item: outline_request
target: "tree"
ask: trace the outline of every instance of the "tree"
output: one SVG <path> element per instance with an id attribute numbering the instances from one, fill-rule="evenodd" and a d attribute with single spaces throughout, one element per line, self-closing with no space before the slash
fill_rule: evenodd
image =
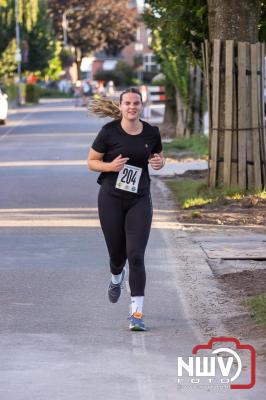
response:
<path id="1" fill-rule="evenodd" d="M 14 0 L 6 0 L 4 1 L 2 0 L 0 4 L 0 54 L 6 49 L 10 42 L 13 37 L 14 39 L 15 33 L 15 27 L 14 6 Z"/>
<path id="2" fill-rule="evenodd" d="M 105 50 L 110 54 L 115 55 L 123 48 L 135 39 L 136 19 L 137 14 L 135 10 L 127 8 L 128 4 L 128 0 L 55 0 L 49 0 L 49 9 L 53 19 L 55 29 L 58 37 L 62 39 L 62 16 L 65 11 L 67 15 L 68 29 L 67 33 L 69 45 L 80 48 L 83 54 L 87 54 L 94 51 Z"/>
<path id="3" fill-rule="evenodd" d="M 261 46 L 248 46 L 244 43 L 253 44 L 258 43 L 259 37 L 265 40 L 265 21 L 260 25 L 260 20 L 265 14 L 265 3 L 258 0 L 242 0 L 238 2 L 215 0 L 208 0 L 208 18 L 210 46 L 212 46 L 217 69 L 218 61 L 220 71 L 215 75 L 210 73 L 210 119 L 211 123 L 210 140 L 210 183 L 212 187 L 218 184 L 229 186 L 234 185 L 243 189 L 260 188 L 264 185 L 266 172 L 265 165 L 265 132 L 262 126 L 264 122 L 264 109 L 261 76 L 257 71 L 261 64 Z M 239 86 L 246 99 L 243 103 L 239 92 Z M 241 76 L 241 83 L 239 79 L 242 64 L 244 71 Z M 251 73 L 251 78 L 248 77 L 247 70 Z M 232 67 L 228 63 L 232 61 Z M 207 45 L 205 51 L 208 52 Z M 246 66 L 247 61 L 250 66 Z M 238 87 L 234 87 L 238 83 Z M 251 94 L 251 98 L 247 97 Z"/>
<path id="4" fill-rule="evenodd" d="M 208 0 L 208 16 L 209 40 L 217 39 L 228 40 L 246 41 L 252 43 L 259 41 L 259 23 L 261 11 L 260 6 L 260 0 L 242 0 L 237 2 L 226 0 L 222 1 L 218 0 Z"/>
<path id="5" fill-rule="evenodd" d="M 147 25 L 151 28 L 153 36 L 153 49 L 166 77 L 166 85 L 168 89 L 168 99 L 170 93 L 173 92 L 175 99 L 175 129 L 176 135 L 184 136 L 194 132 L 197 126 L 197 130 L 200 123 L 194 124 L 194 119 L 192 105 L 192 100 L 194 104 L 194 85 L 191 84 L 192 78 L 191 73 L 192 69 L 191 65 L 201 64 L 201 43 L 208 29 L 207 20 L 207 5 L 205 0 L 199 0 L 196 2 L 191 0 L 185 1 L 179 0 L 174 2 L 169 0 L 150 0 L 146 2 L 146 11 L 144 15 L 144 19 Z M 168 100 L 166 104 L 166 110 L 165 117 L 170 116 L 172 121 L 173 113 L 168 111 L 173 109 L 172 102 Z M 169 130 L 169 121 L 165 118 L 164 124 Z M 198 107 L 202 107 L 202 102 L 198 101 Z"/>
<path id="6" fill-rule="evenodd" d="M 31 71 L 39 71 L 43 70 L 48 67 L 50 61 L 53 57 L 55 50 L 55 45 L 53 35 L 52 25 L 47 11 L 47 0 L 39 0 L 39 10 L 37 15 L 37 19 L 30 31 L 27 35 L 27 39 L 29 51 L 28 54 L 28 59 L 24 66 L 25 69 Z"/>
<path id="7" fill-rule="evenodd" d="M 0 76 L 7 76 L 11 75 L 16 71 L 17 67 L 14 56 L 16 48 L 16 43 L 15 39 L 12 39 L 9 43 L 5 50 L 1 53 L 0 62 Z"/>
<path id="8" fill-rule="evenodd" d="M 52 29 L 47 12 L 47 0 L 19 0 L 18 4 L 19 8 L 19 13 L 18 18 L 20 26 L 22 57 L 22 65 L 24 70 L 26 68 L 33 71 L 39 70 L 48 66 L 49 59 L 53 57 L 54 46 Z M 2 63 L 1 74 L 13 74 L 16 69 L 15 59 L 15 0 L 2 0 L 0 4 L 0 50 Z"/>

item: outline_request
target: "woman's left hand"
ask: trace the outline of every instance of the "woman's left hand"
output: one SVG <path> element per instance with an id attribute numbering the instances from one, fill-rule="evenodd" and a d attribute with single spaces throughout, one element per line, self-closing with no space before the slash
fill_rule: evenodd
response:
<path id="1" fill-rule="evenodd" d="M 161 169 L 164 165 L 164 158 L 159 155 L 160 154 L 155 153 L 149 160 L 149 163 L 154 170 L 156 170 Z"/>

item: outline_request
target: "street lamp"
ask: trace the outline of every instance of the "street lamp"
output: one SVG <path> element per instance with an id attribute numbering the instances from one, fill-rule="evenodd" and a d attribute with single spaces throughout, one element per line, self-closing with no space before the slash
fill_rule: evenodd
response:
<path id="1" fill-rule="evenodd" d="M 15 61 L 17 62 L 18 82 L 18 102 L 19 106 L 22 102 L 21 89 L 21 64 L 22 58 L 21 54 L 20 41 L 20 35 L 19 16 L 19 11 L 18 13 L 19 7 L 18 8 L 19 4 L 18 5 L 19 0 L 15 0 L 15 10 L 16 30 L 16 46 Z"/>

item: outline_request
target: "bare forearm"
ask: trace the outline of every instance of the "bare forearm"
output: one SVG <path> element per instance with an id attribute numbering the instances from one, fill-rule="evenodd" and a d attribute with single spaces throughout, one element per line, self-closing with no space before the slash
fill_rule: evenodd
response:
<path id="1" fill-rule="evenodd" d="M 88 168 L 93 171 L 100 172 L 111 172 L 110 165 L 111 163 L 98 160 L 88 160 Z"/>

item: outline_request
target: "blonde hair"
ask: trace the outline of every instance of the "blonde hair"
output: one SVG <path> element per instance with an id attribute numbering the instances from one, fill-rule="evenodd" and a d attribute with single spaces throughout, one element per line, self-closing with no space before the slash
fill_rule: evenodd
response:
<path id="1" fill-rule="evenodd" d="M 88 107 L 88 112 L 93 115 L 95 115 L 101 118 L 110 117 L 114 119 L 122 119 L 122 114 L 119 108 L 119 104 L 121 104 L 123 99 L 124 94 L 130 93 L 134 93 L 139 95 L 142 103 L 142 96 L 140 91 L 136 88 L 129 88 L 127 89 L 126 89 L 122 92 L 121 93 L 119 97 L 119 102 L 109 99 L 102 98 L 96 99 L 90 101 Z"/>
<path id="2" fill-rule="evenodd" d="M 101 99 L 95 99 L 90 101 L 88 105 L 88 112 L 93 115 L 97 116 L 101 118 L 110 117 L 117 120 L 122 118 L 122 116 L 121 112 L 119 108 L 119 103 L 113 100 L 109 99 L 99 98 Z"/>

